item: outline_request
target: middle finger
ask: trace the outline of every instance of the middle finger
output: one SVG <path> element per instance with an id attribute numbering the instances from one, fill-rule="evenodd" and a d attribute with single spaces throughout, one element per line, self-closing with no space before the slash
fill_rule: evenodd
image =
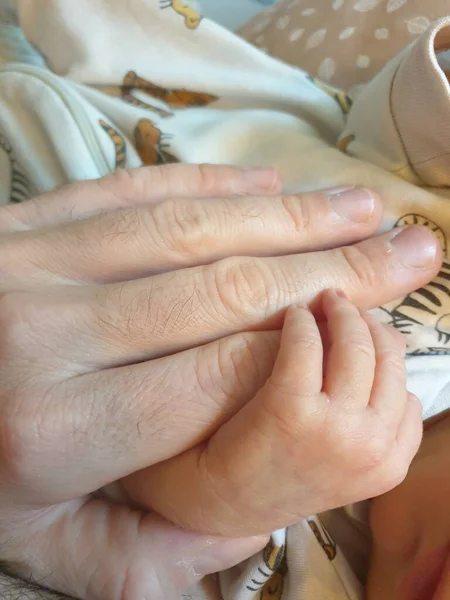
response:
<path id="1" fill-rule="evenodd" d="M 54 339 L 60 356 L 66 355 L 84 371 L 127 364 L 176 352 L 245 330 L 274 329 L 280 327 L 284 312 L 290 304 L 299 303 L 315 306 L 314 300 L 324 289 L 341 289 L 360 308 L 371 308 L 396 299 L 425 284 L 438 272 L 441 260 L 440 246 L 434 235 L 425 228 L 413 227 L 388 233 L 346 248 L 316 253 L 269 258 L 231 258 L 212 264 L 117 284 L 71 288 L 70 295 L 61 288 L 61 294 L 43 295 L 43 315 L 35 302 L 32 307 L 33 334 L 38 341 L 45 338 L 51 353 Z M 42 344 L 36 344 L 36 349 L 29 341 L 23 351 L 34 360 L 43 361 L 49 358 Z M 17 299 L 13 297 L 12 302 L 22 324 L 27 317 L 19 308 Z M 67 333 L 61 340 L 61 330 Z"/>
<path id="2" fill-rule="evenodd" d="M 223 257 L 241 255 L 270 256 L 339 246 L 365 238 L 374 232 L 381 219 L 382 208 L 379 199 L 365 189 L 335 190 L 280 197 L 233 197 L 210 200 L 174 199 L 150 206 L 133 208 L 103 213 L 84 220 L 72 222 L 43 230 L 19 232 L 0 240 L 0 263 L 7 276 L 3 278 L 3 286 L 21 289 L 40 283 L 70 282 L 97 283 L 128 280 L 161 272 L 213 262 Z"/>

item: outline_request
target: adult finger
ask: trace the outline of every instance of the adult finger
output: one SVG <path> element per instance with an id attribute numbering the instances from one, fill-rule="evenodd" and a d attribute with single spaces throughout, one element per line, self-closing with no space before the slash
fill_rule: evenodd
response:
<path id="1" fill-rule="evenodd" d="M 235 335 L 212 344 L 150 362 L 73 377 L 42 389 L 37 378 L 28 394 L 23 393 L 18 404 L 16 388 L 20 372 L 11 377 L 12 401 L 8 402 L 10 394 L 7 377 L 4 377 L 1 449 L 3 459 L 0 474 L 5 503 L 7 496 L 14 505 L 23 494 L 27 503 L 65 502 L 74 497 L 90 493 L 133 472 L 176 455 L 208 438 L 250 400 L 270 375 L 279 345 L 279 332 L 261 332 Z M 62 369 L 66 377 L 69 370 Z"/>
<path id="2" fill-rule="evenodd" d="M 274 256 L 342 246 L 365 238 L 374 232 L 380 222 L 382 214 L 382 203 L 369 191 L 357 189 L 344 190 L 338 189 L 292 196 L 256 197 L 230 197 L 212 200 L 174 199 L 156 205 L 111 212 L 41 232 L 23 232 L 5 239 L 0 249 L 5 257 L 5 267 L 18 288 L 22 280 L 24 287 L 39 283 L 53 283 L 59 279 L 87 282 L 106 282 L 127 280 L 166 271 L 208 263 L 230 256 Z M 3 285 L 8 285 L 8 277 Z"/>
<path id="3" fill-rule="evenodd" d="M 79 287 L 69 298 L 63 295 L 59 301 L 55 291 L 50 299 L 46 295 L 41 315 L 34 306 L 33 328 L 35 336 L 57 336 L 59 347 L 66 349 L 58 333 L 64 325 L 72 359 L 89 369 L 124 364 L 175 352 L 247 329 L 274 329 L 280 327 L 286 308 L 294 303 L 309 304 L 319 311 L 320 306 L 314 302 L 325 289 L 342 289 L 358 307 L 371 308 L 393 300 L 427 283 L 438 272 L 441 261 L 441 248 L 435 236 L 426 228 L 410 227 L 367 240 L 353 246 L 330 251 L 272 258 L 235 258 L 223 260 L 213 264 L 118 284 Z M 37 361 L 46 358 L 46 351 L 41 348 Z M 74 344 L 72 337 L 84 339 L 83 345 Z M 86 344 L 91 348 L 88 357 L 85 351 Z"/>
<path id="4" fill-rule="evenodd" d="M 347 409 L 354 410 L 365 408 L 369 401 L 374 379 L 375 367 L 375 349 L 370 330 L 359 310 L 346 298 L 335 292 L 327 292 L 323 298 L 323 308 L 328 326 L 328 337 L 330 346 L 327 357 L 326 371 L 323 390 L 332 401 L 339 404 L 338 410 Z"/>
<path id="5" fill-rule="evenodd" d="M 276 172 L 271 169 L 243 169 L 231 166 L 211 165 L 191 165 L 175 164 L 171 165 L 138 168 L 131 170 L 119 170 L 112 174 L 100 179 L 73 184 L 45 194 L 22 204 L 13 205 L 0 208 L 0 233 L 5 233 L 54 226 L 58 224 L 86 218 L 99 213 L 129 207 L 156 203 L 171 197 L 193 198 L 249 194 L 279 193 L 281 189 L 281 182 Z"/>
<path id="6" fill-rule="evenodd" d="M 14 532 L 14 547 L 21 550 L 6 556 L 9 544 L 2 545 L 2 559 L 17 564 L 18 574 L 28 579 L 31 572 L 40 585 L 77 598 L 88 598 L 92 600 L 121 600 L 125 598 L 137 598 L 147 600 L 179 600 L 180 596 L 206 575 L 227 569 L 244 560 L 262 549 L 268 540 L 268 536 L 231 539 L 200 535 L 179 529 L 155 515 L 131 510 L 124 506 L 113 505 L 97 499 L 86 502 L 74 502 L 47 512 L 40 531 L 39 520 L 22 532 Z"/>

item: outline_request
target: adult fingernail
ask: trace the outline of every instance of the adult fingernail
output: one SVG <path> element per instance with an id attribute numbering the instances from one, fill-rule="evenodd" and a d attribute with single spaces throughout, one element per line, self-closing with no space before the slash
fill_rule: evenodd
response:
<path id="1" fill-rule="evenodd" d="M 408 267 L 423 268 L 428 268 L 433 266 L 436 262 L 438 251 L 438 240 L 430 230 L 425 227 L 417 226 L 413 226 L 394 230 L 391 234 L 390 244 L 400 255 L 403 264 Z"/>
<path id="2" fill-rule="evenodd" d="M 344 219 L 358 223 L 369 221 L 374 212 L 375 208 L 375 198 L 373 193 L 368 190 L 360 188 L 337 188 L 328 192 L 328 196 L 333 210 L 338 216 L 340 220 Z"/>
<path id="3" fill-rule="evenodd" d="M 198 559 L 196 569 L 202 576 L 227 569 L 239 563 L 260 551 L 266 545 L 269 540 L 269 536 L 258 536 L 254 537 L 217 541 L 213 539 L 204 549 Z"/>
<path id="4" fill-rule="evenodd" d="M 243 171 L 243 175 L 244 181 L 247 187 L 247 192 L 252 192 L 256 193 L 265 192 L 273 192 L 281 190 L 281 181 L 277 172 L 271 168 L 250 168 Z"/>

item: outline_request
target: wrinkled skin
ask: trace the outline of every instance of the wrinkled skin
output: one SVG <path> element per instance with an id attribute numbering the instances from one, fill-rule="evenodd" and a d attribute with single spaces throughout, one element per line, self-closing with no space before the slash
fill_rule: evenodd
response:
<path id="1" fill-rule="evenodd" d="M 361 190 L 329 191 L 298 196 L 280 197 L 280 182 L 274 171 L 242 171 L 233 168 L 174 165 L 166 168 L 140 169 L 61 189 L 24 204 L 0 208 L 0 490 L 0 558 L 23 576 L 64 593 L 89 600 L 133 598 L 174 599 L 205 574 L 228 567 L 262 548 L 267 536 L 232 540 L 196 535 L 178 529 L 156 515 L 108 500 L 123 478 L 200 445 L 251 401 L 271 373 L 281 340 L 278 332 L 288 305 L 300 303 L 318 311 L 317 296 L 327 288 L 340 288 L 360 307 L 374 306 L 401 296 L 429 281 L 439 269 L 440 257 L 437 240 L 424 229 L 407 230 L 393 243 L 389 235 L 361 242 L 374 232 L 381 220 L 381 201 Z"/>

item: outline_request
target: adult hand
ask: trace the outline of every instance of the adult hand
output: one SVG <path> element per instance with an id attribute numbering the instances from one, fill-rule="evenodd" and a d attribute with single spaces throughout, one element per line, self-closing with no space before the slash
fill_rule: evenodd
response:
<path id="1" fill-rule="evenodd" d="M 178 165 L 161 169 L 142 169 L 72 186 L 21 205 L 0 209 L 0 329 L 2 333 L 0 375 L 1 404 L 0 421 L 0 557 L 49 587 L 83 598 L 174 598 L 200 576 L 238 562 L 264 544 L 264 539 L 214 541 L 177 531 L 154 516 L 92 498 L 92 493 L 112 482 L 185 451 L 207 438 L 254 396 L 272 369 L 280 340 L 277 331 L 286 308 L 294 302 L 312 303 L 322 289 L 339 287 L 361 306 L 374 306 L 408 292 L 429 280 L 438 269 L 440 260 L 437 241 L 428 231 L 413 227 L 390 241 L 389 235 L 326 252 L 312 252 L 320 248 L 347 245 L 373 234 L 381 219 L 381 203 L 364 191 L 351 189 L 280 198 L 280 183 L 272 172 Z"/>

